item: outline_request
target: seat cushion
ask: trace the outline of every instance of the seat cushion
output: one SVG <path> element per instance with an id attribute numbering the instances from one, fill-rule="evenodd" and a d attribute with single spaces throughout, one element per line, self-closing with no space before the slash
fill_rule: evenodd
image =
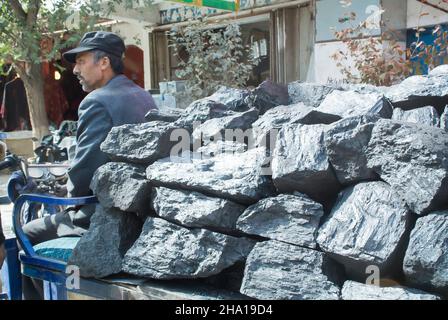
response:
<path id="1" fill-rule="evenodd" d="M 37 255 L 58 260 L 61 260 L 67 262 L 71 255 L 80 238 L 81 237 L 62 237 L 55 239 L 51 240 L 38 244 L 33 247 Z"/>

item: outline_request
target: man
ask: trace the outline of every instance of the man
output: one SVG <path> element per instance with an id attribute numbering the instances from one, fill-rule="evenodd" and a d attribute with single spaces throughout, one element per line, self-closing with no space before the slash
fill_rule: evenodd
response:
<path id="1" fill-rule="evenodd" d="M 67 185 L 69 196 L 74 197 L 88 196 L 92 194 L 89 185 L 96 169 L 110 160 L 107 155 L 100 150 L 100 146 L 107 136 L 112 127 L 127 124 L 136 124 L 145 122 L 145 114 L 151 109 L 156 108 L 155 102 L 149 93 L 143 90 L 122 74 L 124 67 L 122 58 L 125 48 L 123 40 L 115 33 L 98 31 L 86 33 L 80 42 L 79 46 L 63 54 L 64 59 L 75 64 L 73 72 L 79 80 L 83 90 L 90 93 L 81 102 L 78 112 L 78 119 L 77 142 L 75 155 L 68 173 L 69 179 Z M 88 227 L 90 218 L 94 211 L 91 206 L 80 210 L 58 214 L 48 218 L 35 220 L 24 226 L 24 230 L 33 245 L 38 243 L 62 236 L 82 235 Z"/>
<path id="2" fill-rule="evenodd" d="M 104 141 L 112 127 L 127 124 L 136 124 L 145 122 L 145 114 L 151 109 L 156 108 L 155 102 L 149 93 L 143 90 L 122 74 L 124 67 L 122 59 L 125 48 L 123 40 L 115 33 L 98 31 L 86 33 L 81 40 L 79 46 L 63 54 L 64 59 L 75 64 L 73 72 L 78 78 L 84 91 L 89 92 L 80 105 L 78 112 L 78 119 L 77 142 L 75 155 L 68 173 L 69 179 L 67 185 L 69 196 L 74 197 L 88 196 L 92 194 L 89 185 L 96 169 L 110 160 L 100 149 L 100 145 Z M 64 236 L 72 236 L 81 235 L 88 229 L 91 216 L 94 212 L 94 204 L 77 210 L 63 212 L 47 217 L 35 220 L 25 225 L 23 229 L 33 245 L 45 241 Z"/>

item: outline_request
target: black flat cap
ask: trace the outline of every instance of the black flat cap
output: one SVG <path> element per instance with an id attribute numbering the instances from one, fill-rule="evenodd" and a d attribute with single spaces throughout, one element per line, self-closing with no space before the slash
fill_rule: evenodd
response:
<path id="1" fill-rule="evenodd" d="M 111 32 L 97 31 L 89 32 L 84 35 L 77 47 L 64 53 L 63 58 L 69 62 L 74 63 L 76 62 L 76 56 L 78 53 L 85 52 L 93 50 L 100 50 L 121 58 L 125 50 L 125 46 L 123 40 L 116 34 Z"/>

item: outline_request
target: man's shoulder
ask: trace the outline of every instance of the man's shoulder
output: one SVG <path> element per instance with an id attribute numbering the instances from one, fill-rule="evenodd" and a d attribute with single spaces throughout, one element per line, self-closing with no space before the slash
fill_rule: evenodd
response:
<path id="1" fill-rule="evenodd" d="M 104 102 L 94 96 L 87 95 L 83 100 L 79 106 L 78 111 L 78 122 L 91 121 L 86 119 L 94 119 L 92 118 L 98 119 L 98 117 L 105 118 L 111 118 L 110 113 Z"/>
<path id="2" fill-rule="evenodd" d="M 113 100 L 121 98 L 126 98 L 127 96 L 131 96 L 150 97 L 151 95 L 145 90 L 123 75 L 118 75 L 110 81 L 107 85 L 92 92 L 87 95 L 85 99 L 87 99 L 104 103 L 105 101 L 110 102 L 109 100 Z"/>
<path id="3" fill-rule="evenodd" d="M 128 79 L 125 76 L 123 80 L 121 77 L 116 77 L 113 81 L 113 83 L 109 83 L 105 86 L 95 90 L 89 93 L 82 101 L 79 108 L 82 109 L 87 109 L 95 105 L 101 105 L 103 106 L 109 103 L 113 96 L 117 95 L 117 90 L 116 85 L 122 83 L 120 84 L 128 83 L 124 80 Z"/>
<path id="4" fill-rule="evenodd" d="M 127 78 L 126 76 L 120 75 L 111 80 L 107 85 L 88 94 L 80 105 L 79 112 L 79 116 L 90 111 L 88 110 L 99 107 L 105 108 L 116 125 L 127 122 L 134 123 L 143 122 L 145 121 L 144 116 L 150 109 L 156 108 L 156 105 L 150 93 L 146 91 Z"/>
<path id="5" fill-rule="evenodd" d="M 146 91 L 136 84 L 126 76 L 122 74 L 120 74 L 111 79 L 105 86 L 95 91 L 96 94 L 99 95 L 105 94 L 112 91 L 112 92 L 117 93 L 117 89 L 119 88 L 123 89 L 127 89 L 125 90 L 120 90 L 119 93 L 124 93 L 128 90 L 137 90 L 141 91 L 146 92 Z"/>
<path id="6" fill-rule="evenodd" d="M 79 106 L 79 111 L 84 111 L 88 110 L 92 108 L 104 107 L 101 97 L 94 94 L 93 93 L 95 92 L 92 92 L 84 98 L 81 102 Z"/>

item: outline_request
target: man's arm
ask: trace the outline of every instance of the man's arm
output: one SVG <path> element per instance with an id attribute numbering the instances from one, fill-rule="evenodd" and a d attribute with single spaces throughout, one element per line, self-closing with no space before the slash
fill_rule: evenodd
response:
<path id="1" fill-rule="evenodd" d="M 76 152 L 70 168 L 68 172 L 69 179 L 67 185 L 68 192 L 71 197 L 78 197 L 92 195 L 89 186 L 94 173 L 97 168 L 109 161 L 109 157 L 100 150 L 100 146 L 107 136 L 113 124 L 109 114 L 105 107 L 100 103 L 94 100 L 85 100 L 81 105 L 79 111 Z"/>

